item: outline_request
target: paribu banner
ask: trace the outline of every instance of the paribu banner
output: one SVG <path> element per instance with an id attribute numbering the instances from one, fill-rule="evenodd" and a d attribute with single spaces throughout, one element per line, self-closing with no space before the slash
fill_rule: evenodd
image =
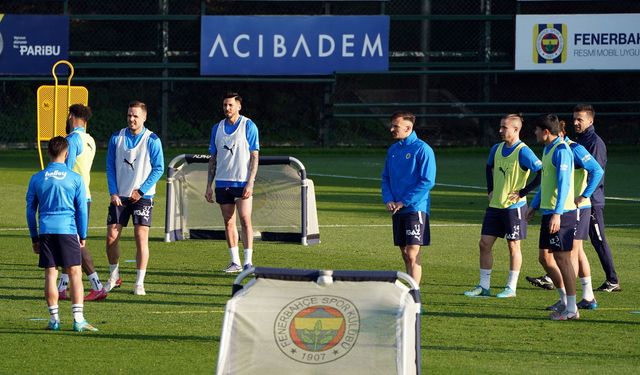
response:
<path id="1" fill-rule="evenodd" d="M 515 66 L 516 70 L 633 70 L 640 68 L 640 14 L 590 14 L 588 15 L 517 15 L 516 20 L 516 53 Z"/>
<path id="2" fill-rule="evenodd" d="M 386 71 L 388 67 L 388 50 L 389 16 L 203 16 L 201 20 L 201 75 L 326 75 L 338 71 L 358 71 L 363 72 Z"/>
<path id="3" fill-rule="evenodd" d="M 51 69 L 54 63 L 60 60 L 67 59 L 69 42 L 69 16 L 27 15 L 0 14 L 0 74 L 9 75 L 46 75 L 51 74 Z"/>

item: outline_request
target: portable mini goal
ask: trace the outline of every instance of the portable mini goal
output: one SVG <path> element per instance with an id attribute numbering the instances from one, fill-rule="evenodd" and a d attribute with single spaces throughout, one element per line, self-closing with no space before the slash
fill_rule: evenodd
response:
<path id="1" fill-rule="evenodd" d="M 226 305 L 218 357 L 216 375 L 266 374 L 403 374 L 420 374 L 420 314 L 421 308 L 419 286 L 407 273 L 389 271 L 329 271 L 264 268 L 259 267 L 241 272 L 234 282 L 232 296 Z M 253 273 L 255 277 L 242 286 L 242 281 Z"/>
<path id="2" fill-rule="evenodd" d="M 253 236 L 262 240 L 269 241 L 298 242 L 304 245 L 318 244 L 320 239 L 313 180 L 307 179 L 305 167 L 298 159 L 288 156 L 259 156 L 259 166 L 253 193 L 253 212 L 252 216 Z M 205 198 L 208 162 L 211 156 L 204 154 L 183 154 L 174 158 L 169 164 L 167 170 L 166 214 L 165 223 L 165 242 L 192 239 L 225 239 L 224 224 L 219 205 L 208 203 Z"/>

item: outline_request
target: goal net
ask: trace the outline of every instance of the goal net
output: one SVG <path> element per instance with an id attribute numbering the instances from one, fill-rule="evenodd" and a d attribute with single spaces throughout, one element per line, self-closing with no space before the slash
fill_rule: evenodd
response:
<path id="1" fill-rule="evenodd" d="M 316 244 L 320 242 L 314 187 L 313 181 L 306 178 L 306 172 L 303 164 L 295 158 L 287 156 L 260 156 L 258 172 L 256 178 L 253 195 L 253 209 L 252 222 L 255 238 L 268 241 L 298 242 L 304 245 Z M 197 154 L 183 154 L 174 158 L 168 166 L 167 177 L 165 232 L 165 242 L 190 239 L 225 239 L 224 225 L 219 205 L 208 203 L 205 198 L 208 162 L 211 155 Z M 241 231 L 239 219 L 237 225 Z"/>

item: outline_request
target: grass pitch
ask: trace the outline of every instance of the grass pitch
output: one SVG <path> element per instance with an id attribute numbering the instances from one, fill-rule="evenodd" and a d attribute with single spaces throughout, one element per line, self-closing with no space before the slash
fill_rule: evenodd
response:
<path id="1" fill-rule="evenodd" d="M 529 239 L 523 242 L 523 262 L 517 298 L 505 300 L 493 298 L 468 298 L 461 294 L 478 282 L 478 256 L 477 243 L 486 200 L 484 185 L 484 166 L 487 150 L 435 150 L 438 166 L 437 185 L 432 194 L 432 244 L 423 254 L 422 370 L 426 373 L 438 374 L 563 373 L 636 373 L 640 365 L 640 294 L 640 276 L 637 259 L 640 248 L 640 168 L 637 164 L 638 149 L 610 149 L 606 196 L 621 198 L 606 201 L 607 234 L 623 290 L 614 294 L 596 293 L 600 307 L 594 311 L 581 312 L 581 321 L 550 322 L 544 307 L 556 301 L 558 293 L 530 287 L 523 276 L 543 274 L 536 257 L 539 215 L 529 227 Z M 68 372 L 115 373 L 211 373 L 215 369 L 224 305 L 229 297 L 234 276 L 219 272 L 228 262 L 228 252 L 223 241 L 186 241 L 168 244 L 163 242 L 165 180 L 159 183 L 151 239 L 151 257 L 146 281 L 147 297 L 131 295 L 135 273 L 135 247 L 131 228 L 123 232 L 121 270 L 124 284 L 103 302 L 85 304 L 85 317 L 101 331 L 78 334 L 71 331 L 70 302 L 61 300 L 62 332 L 44 331 L 48 315 L 43 295 L 43 274 L 32 251 L 24 216 L 24 198 L 28 181 L 38 164 L 35 151 L 0 151 L 2 199 L 0 203 L 0 373 L 59 373 Z M 322 269 L 353 269 L 400 270 L 403 266 L 397 249 L 392 246 L 390 220 L 380 200 L 379 181 L 385 149 L 308 152 L 295 150 L 263 150 L 264 154 L 293 155 L 303 162 L 315 183 L 322 244 L 315 246 L 261 242 L 255 244 L 254 264 L 262 266 Z M 95 160 L 92 176 L 93 199 L 88 244 L 102 280 L 106 281 L 108 269 L 104 247 L 106 208 L 108 204 L 103 152 Z M 505 242 L 499 239 L 494 248 L 493 294 L 504 285 L 508 272 L 508 255 Z M 591 262 L 594 288 L 604 280 L 602 269 L 590 243 L 584 246 Z M 168 161 L 179 152 L 172 150 L 166 154 Z M 217 206 L 211 206 L 211 215 L 220 215 Z"/>

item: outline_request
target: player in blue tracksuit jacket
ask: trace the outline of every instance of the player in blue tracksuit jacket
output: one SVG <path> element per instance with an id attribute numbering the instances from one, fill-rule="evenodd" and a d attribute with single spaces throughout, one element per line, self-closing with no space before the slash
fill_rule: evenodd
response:
<path id="1" fill-rule="evenodd" d="M 413 129 L 415 117 L 411 112 L 397 111 L 391 117 L 391 125 L 390 129 L 393 139 L 398 141 L 391 146 L 388 151 L 382 175 L 382 198 L 387 209 L 392 215 L 394 245 L 399 246 L 405 265 L 407 273 L 420 283 L 422 271 L 420 256 L 420 245 L 430 245 L 429 215 L 430 207 L 430 190 L 435 186 L 436 168 L 435 156 L 431 147 L 425 142 L 419 139 Z"/>
<path id="2" fill-rule="evenodd" d="M 26 198 L 26 215 L 34 252 L 39 255 L 39 267 L 45 268 L 45 297 L 49 308 L 50 318 L 48 330 L 60 330 L 60 324 L 58 307 L 57 266 L 63 267 L 70 276 L 72 307 L 75 331 L 97 330 L 83 319 L 83 300 L 84 294 L 81 277 L 81 259 L 80 246 L 84 246 L 88 223 L 85 185 L 81 176 L 68 168 L 64 163 L 67 154 L 68 144 L 65 138 L 57 136 L 51 139 L 48 146 L 48 152 L 51 162 L 44 170 L 32 176 L 28 188 Z"/>
<path id="3" fill-rule="evenodd" d="M 604 272 L 607 279 L 595 290 L 607 292 L 614 292 L 621 291 L 621 287 L 615 267 L 611 250 L 606 239 L 605 232 L 604 212 L 605 200 L 604 187 L 605 177 L 604 175 L 591 197 L 591 215 L 589 227 L 589 235 L 592 244 L 597 253 Z M 594 122 L 595 112 L 592 106 L 588 104 L 577 104 L 573 110 L 574 125 L 577 135 L 576 141 L 585 147 L 590 154 L 595 158 L 602 169 L 606 171 L 607 155 L 607 151 L 606 146 L 602 139 L 595 133 Z"/>

